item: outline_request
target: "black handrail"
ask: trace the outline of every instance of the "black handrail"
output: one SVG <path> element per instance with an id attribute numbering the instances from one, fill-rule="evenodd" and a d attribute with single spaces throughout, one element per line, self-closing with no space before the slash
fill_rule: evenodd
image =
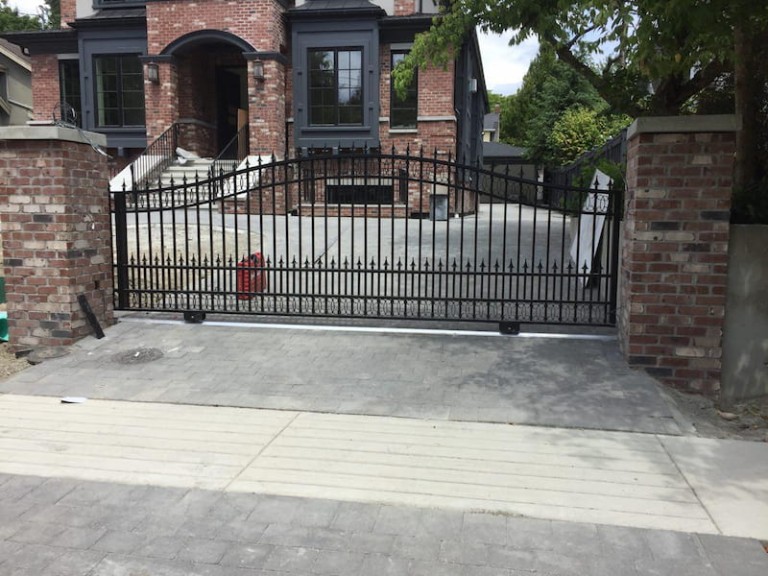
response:
<path id="1" fill-rule="evenodd" d="M 147 147 L 142 153 L 130 166 L 133 189 L 143 186 L 145 187 L 158 179 L 164 170 L 173 163 L 178 145 L 180 127 L 180 123 L 174 123 Z"/>
<path id="2" fill-rule="evenodd" d="M 243 126 L 225 146 L 214 160 L 209 172 L 210 176 L 214 177 L 224 172 L 229 172 L 235 169 L 249 154 L 249 124 Z M 229 167 L 234 159 L 236 166 Z M 227 168 L 223 168 L 226 164 Z"/>

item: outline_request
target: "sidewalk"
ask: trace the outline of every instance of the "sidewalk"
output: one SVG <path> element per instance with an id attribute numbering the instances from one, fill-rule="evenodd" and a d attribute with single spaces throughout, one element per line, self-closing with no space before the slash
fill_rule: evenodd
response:
<path id="1" fill-rule="evenodd" d="M 686 437 L 650 379 L 623 366 L 614 341 L 505 338 L 488 335 L 340 332 L 213 324 L 151 323 L 129 320 L 109 329 L 104 340 L 85 339 L 63 358 L 49 360 L 0 383 L 0 575 L 141 576 L 457 575 L 636 576 L 644 575 L 763 576 L 768 572 L 768 556 L 758 540 L 768 540 L 768 444 Z M 87 396 L 83 404 L 61 404 L 60 396 Z"/>
<path id="2" fill-rule="evenodd" d="M 768 538 L 768 445 L 620 432 L 588 431 L 361 416 L 89 400 L 83 404 L 63 404 L 54 398 L 0 395 L 0 519 L 0 573 L 9 574 L 125 575 L 252 574 L 616 574 L 766 574 L 768 556 L 756 541 L 729 537 Z"/>

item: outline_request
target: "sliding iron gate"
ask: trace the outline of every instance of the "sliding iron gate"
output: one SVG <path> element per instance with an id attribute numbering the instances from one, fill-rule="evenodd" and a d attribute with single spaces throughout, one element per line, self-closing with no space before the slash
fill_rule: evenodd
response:
<path id="1" fill-rule="evenodd" d="M 161 311 L 386 319 L 492 322 L 507 326 L 524 323 L 615 325 L 620 193 L 612 191 L 571 188 L 544 189 L 538 182 L 458 164 L 448 157 L 366 151 L 320 155 L 255 164 L 240 171 L 176 183 L 168 187 L 111 193 L 114 228 L 115 307 L 120 310 Z"/>

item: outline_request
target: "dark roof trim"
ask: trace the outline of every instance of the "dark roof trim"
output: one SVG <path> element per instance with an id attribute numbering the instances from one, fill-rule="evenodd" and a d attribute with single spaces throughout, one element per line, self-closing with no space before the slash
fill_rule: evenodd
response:
<path id="1" fill-rule="evenodd" d="M 380 21 L 380 38 L 382 43 L 412 42 L 416 34 L 428 30 L 432 22 L 432 16 L 424 15 L 410 15 L 408 16 L 387 16 Z"/>
<path id="2" fill-rule="evenodd" d="M 275 1 L 283 7 L 283 8 L 287 9 L 289 8 L 289 4 L 287 0 L 277 0 Z M 142 0 L 147 4 L 153 2 L 165 2 L 168 0 Z"/>
<path id="3" fill-rule="evenodd" d="M 229 32 L 210 29 L 191 32 L 184 35 L 176 39 L 167 45 L 160 53 L 160 55 L 175 55 L 179 50 L 205 43 L 214 42 L 221 42 L 234 45 L 239 48 L 245 53 L 256 52 L 255 48 L 248 42 L 241 38 Z"/>
<path id="4" fill-rule="evenodd" d="M 310 19 L 314 21 L 321 20 L 380 18 L 386 16 L 384 9 L 365 0 L 307 0 L 305 3 L 288 11 L 288 16 L 291 21 L 305 20 Z"/>
<path id="5" fill-rule="evenodd" d="M 78 52 L 77 31 L 70 29 L 62 29 L 60 30 L 34 31 L 9 33 L 3 34 L 3 38 L 23 48 L 26 55 L 74 53 Z"/>
<path id="6" fill-rule="evenodd" d="M 105 28 L 117 27 L 146 26 L 146 9 L 142 7 L 140 8 L 133 8 L 102 10 L 90 16 L 78 19 L 68 23 L 72 28 L 78 29 Z"/>

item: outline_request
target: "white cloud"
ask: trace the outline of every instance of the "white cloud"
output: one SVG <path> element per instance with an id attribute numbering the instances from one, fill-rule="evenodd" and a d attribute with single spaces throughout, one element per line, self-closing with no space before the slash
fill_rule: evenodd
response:
<path id="1" fill-rule="evenodd" d="M 20 13 L 28 15 L 35 15 L 39 14 L 39 7 L 45 3 L 41 0 L 8 0 L 8 4 L 10 7 L 18 9 Z"/>
<path id="2" fill-rule="evenodd" d="M 489 90 L 505 95 L 514 93 L 520 86 L 531 61 L 535 58 L 539 48 L 538 40 L 534 38 L 529 38 L 520 45 L 509 46 L 511 31 L 500 35 L 478 32 L 478 35 L 484 70 L 486 85 Z"/>

